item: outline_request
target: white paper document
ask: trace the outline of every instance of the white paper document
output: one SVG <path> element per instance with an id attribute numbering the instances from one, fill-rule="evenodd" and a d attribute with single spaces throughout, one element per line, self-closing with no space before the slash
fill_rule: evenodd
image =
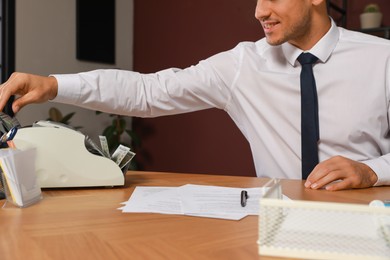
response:
<path id="1" fill-rule="evenodd" d="M 36 151 L 35 149 L 31 149 L 23 151 L 16 149 L 0 149 L 0 168 L 2 172 L 3 178 L 7 199 L 7 200 L 20 207 L 28 206 L 40 200 L 41 198 L 41 189 L 38 184 L 35 172 L 35 165 Z"/>
<path id="2" fill-rule="evenodd" d="M 125 206 L 121 208 L 123 212 L 129 213 L 132 212 L 156 213 L 171 214 L 182 214 L 179 195 L 177 189 L 174 187 L 148 187 L 138 186 L 132 194 L 130 199 L 126 203 L 125 201 Z"/>
<path id="3" fill-rule="evenodd" d="M 152 213 L 175 214 L 203 217 L 218 218 L 236 220 L 241 219 L 248 215 L 259 215 L 259 201 L 262 196 L 264 188 L 236 188 L 216 186 L 198 185 L 189 184 L 178 187 L 147 187 L 137 186 L 128 201 L 123 203 L 124 207 L 118 208 L 125 213 Z M 241 193 L 244 189 L 248 192 L 248 198 L 245 208 L 241 204 Z M 283 199 L 288 199 L 285 195 Z"/>

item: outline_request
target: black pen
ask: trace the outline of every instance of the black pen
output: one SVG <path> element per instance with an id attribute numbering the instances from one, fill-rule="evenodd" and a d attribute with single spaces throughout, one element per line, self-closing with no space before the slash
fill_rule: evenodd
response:
<path id="1" fill-rule="evenodd" d="M 249 198 L 248 194 L 246 190 L 242 190 L 244 191 L 241 191 L 241 206 L 244 207 L 246 206 L 247 199 Z"/>

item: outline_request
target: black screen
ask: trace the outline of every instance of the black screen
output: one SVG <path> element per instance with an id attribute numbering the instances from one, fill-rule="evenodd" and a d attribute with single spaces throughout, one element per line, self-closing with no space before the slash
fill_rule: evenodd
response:
<path id="1" fill-rule="evenodd" d="M 76 23 L 77 27 L 76 31 L 77 35 L 77 59 L 82 60 L 114 64 L 115 62 L 115 0 L 77 0 L 76 5 L 77 19 Z"/>

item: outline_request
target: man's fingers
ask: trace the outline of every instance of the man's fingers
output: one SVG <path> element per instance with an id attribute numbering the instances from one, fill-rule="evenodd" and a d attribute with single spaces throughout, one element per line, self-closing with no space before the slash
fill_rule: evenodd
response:
<path id="1" fill-rule="evenodd" d="M 10 97 L 11 96 L 7 96 L 3 91 L 3 89 L 4 88 L 0 87 L 0 111 L 3 110 L 3 109 L 5 106 Z"/>
<path id="2" fill-rule="evenodd" d="M 40 103 L 40 98 L 39 93 L 36 92 L 38 91 L 29 91 L 31 92 L 27 92 L 26 94 L 19 97 L 15 99 L 12 105 L 12 108 L 15 114 L 16 113 L 21 109 L 28 104 L 35 103 Z"/>
<path id="3" fill-rule="evenodd" d="M 19 93 L 19 86 L 18 82 L 17 82 L 20 77 L 18 76 L 21 74 L 17 73 L 13 73 L 10 77 L 5 83 L 0 85 L 0 112 L 4 108 L 11 96 Z"/>
<path id="4" fill-rule="evenodd" d="M 8 86 L 3 84 L 0 88 L 0 112 L 5 107 L 8 101 L 11 97 L 13 95 Z"/>
<path id="5" fill-rule="evenodd" d="M 15 114 L 19 112 L 22 107 L 24 106 L 23 103 L 20 102 L 19 99 L 15 99 L 12 104 L 12 109 Z"/>
<path id="6" fill-rule="evenodd" d="M 310 188 L 315 189 L 319 189 L 325 187 L 329 184 L 335 181 L 342 179 L 344 176 L 342 175 L 342 171 L 334 170 L 327 173 L 327 174 L 318 179 L 310 185 Z"/>
<path id="7" fill-rule="evenodd" d="M 345 180 L 336 181 L 325 186 L 325 189 L 329 191 L 335 191 L 348 189 L 352 188 L 350 182 L 349 183 L 348 179 L 343 179 Z"/>
<path id="8" fill-rule="evenodd" d="M 327 176 L 329 177 L 328 174 L 335 170 L 334 165 L 327 160 L 321 163 L 316 166 L 308 177 L 306 182 L 304 184 L 306 188 L 317 188 L 322 187 L 323 183 L 318 183 L 321 179 Z"/>

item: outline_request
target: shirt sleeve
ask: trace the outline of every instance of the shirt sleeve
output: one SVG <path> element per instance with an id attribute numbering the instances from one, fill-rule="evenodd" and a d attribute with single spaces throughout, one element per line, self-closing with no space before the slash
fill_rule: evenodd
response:
<path id="1" fill-rule="evenodd" d="M 130 116 L 151 117 L 183 113 L 195 111 L 214 107 L 224 109 L 230 97 L 231 87 L 236 70 L 235 52 L 229 51 L 218 54 L 191 67 L 184 69 L 171 68 L 150 74 L 143 74 L 131 71 L 117 70 L 97 70 L 75 74 L 53 75 L 58 81 L 58 93 L 53 102 L 70 104 L 109 113 L 121 114 Z"/>
<path id="2" fill-rule="evenodd" d="M 389 172 L 390 166 L 390 154 L 388 154 L 374 159 L 369 160 L 362 162 L 364 163 L 370 167 L 376 174 L 378 178 L 378 181 L 373 185 L 376 186 L 390 185 L 390 176 Z"/>
<path id="3" fill-rule="evenodd" d="M 64 75 L 49 75 L 55 77 L 57 80 L 58 86 L 58 90 L 57 95 L 54 99 L 49 101 L 60 103 L 69 103 L 78 102 L 76 101 L 80 99 L 81 92 L 80 94 L 80 82 L 79 78 L 77 74 L 68 74 Z"/>
<path id="4" fill-rule="evenodd" d="M 390 185 L 390 153 L 388 153 L 376 158 L 364 161 L 363 162 L 367 165 L 377 174 L 378 180 L 374 186 Z M 390 64 L 390 60 L 386 65 L 386 73 L 389 77 L 386 77 L 385 81 L 386 91 L 386 98 L 388 106 L 387 117 L 387 123 L 390 122 Z M 389 138 L 390 123 L 388 123 L 388 131 L 386 131 L 387 138 Z M 382 149 L 389 151 L 389 146 L 384 146 L 386 147 Z"/>

